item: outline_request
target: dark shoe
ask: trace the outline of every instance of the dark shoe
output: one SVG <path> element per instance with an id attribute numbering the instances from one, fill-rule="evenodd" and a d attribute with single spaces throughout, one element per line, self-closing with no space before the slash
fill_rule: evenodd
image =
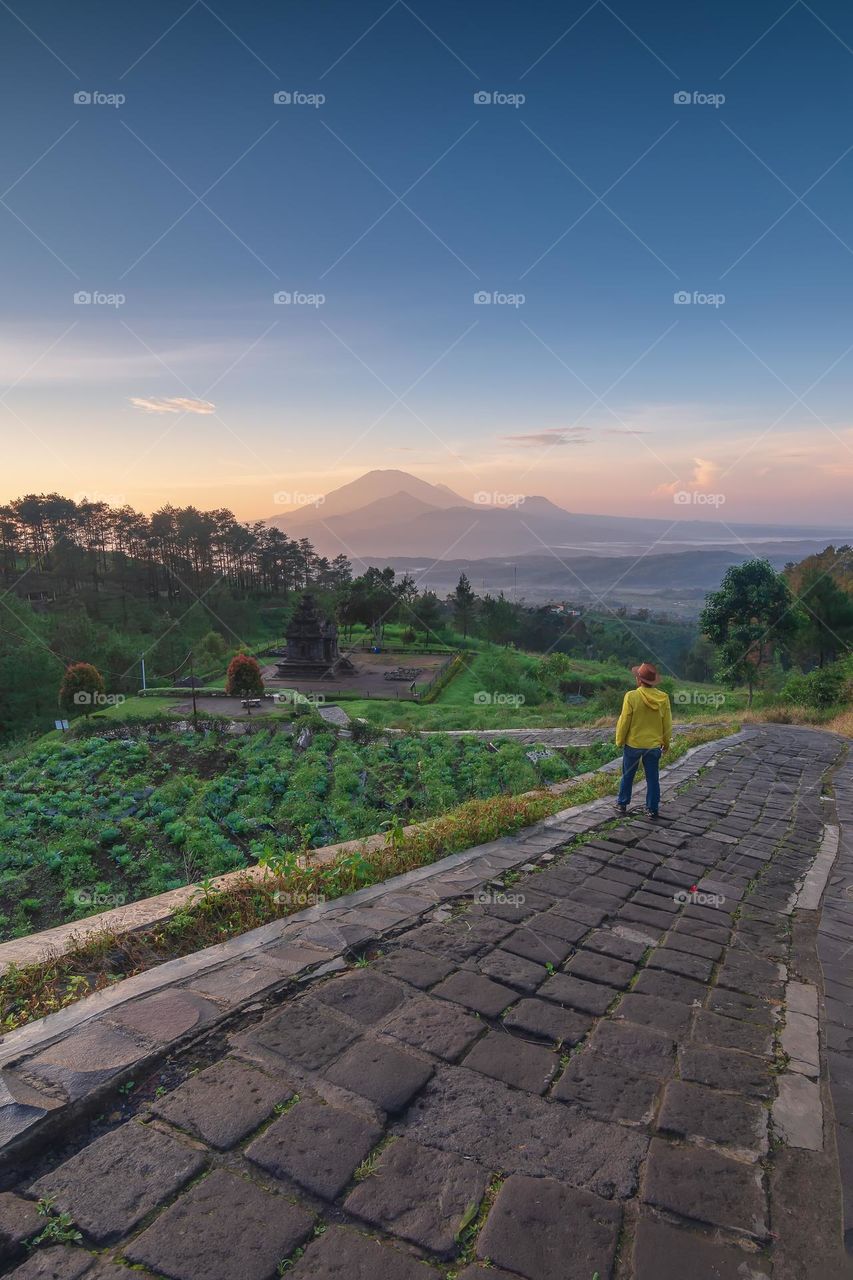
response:
<path id="1" fill-rule="evenodd" d="M 615 805 L 616 814 L 623 817 L 627 816 L 628 809 L 627 804 L 622 804 L 617 802 Z"/>
<path id="2" fill-rule="evenodd" d="M 646 809 L 645 814 L 646 817 L 652 820 L 656 820 L 659 818 L 659 814 L 657 811 L 653 811 Z"/>

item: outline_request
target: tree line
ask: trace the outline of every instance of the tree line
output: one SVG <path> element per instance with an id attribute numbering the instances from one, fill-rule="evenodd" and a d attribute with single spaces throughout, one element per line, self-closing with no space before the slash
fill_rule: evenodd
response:
<path id="1" fill-rule="evenodd" d="M 812 673 L 811 686 L 795 685 L 800 694 L 813 696 L 815 706 L 835 702 L 847 684 L 848 674 L 841 664 L 849 656 L 853 639 L 853 549 L 846 545 L 830 548 L 797 564 L 789 563 L 779 575 L 766 560 L 756 559 L 728 568 L 718 591 L 710 593 L 700 619 L 700 630 L 715 648 L 717 679 L 731 687 L 747 686 L 749 703 L 774 670 Z"/>
<path id="2" fill-rule="evenodd" d="M 112 585 L 135 590 L 144 589 L 151 598 L 177 599 L 189 592 L 201 592 L 220 582 L 237 591 L 285 595 L 315 585 L 334 590 L 350 579 L 351 568 L 344 554 L 331 559 L 319 555 L 308 539 L 290 539 L 283 531 L 260 522 L 240 522 L 229 509 L 201 510 L 195 506 L 177 507 L 167 504 L 148 517 L 127 505 L 115 507 L 103 501 L 76 500 L 56 494 L 30 495 L 16 499 L 0 508 L 0 574 L 7 584 L 25 575 L 30 582 L 61 590 L 90 589 L 96 593 Z"/>

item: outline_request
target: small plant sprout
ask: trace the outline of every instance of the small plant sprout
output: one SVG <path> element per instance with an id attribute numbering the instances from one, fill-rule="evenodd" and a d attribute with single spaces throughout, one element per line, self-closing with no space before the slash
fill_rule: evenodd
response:
<path id="1" fill-rule="evenodd" d="M 77 1243 L 82 1240 L 82 1234 L 76 1227 L 69 1212 L 56 1212 L 54 1208 L 54 1198 L 41 1198 L 36 1205 L 38 1214 L 47 1219 L 46 1225 L 31 1243 L 33 1248 L 43 1244 L 62 1244 Z"/>
<path id="2" fill-rule="evenodd" d="M 365 1159 L 361 1163 L 356 1169 L 353 1175 L 354 1181 L 363 1181 L 375 1171 L 376 1164 L 378 1157 L 378 1153 L 374 1152 Z"/>
<path id="3" fill-rule="evenodd" d="M 399 815 L 395 815 L 392 818 L 382 823 L 382 827 L 386 832 L 386 838 L 385 840 L 386 848 L 397 851 L 405 841 L 405 825 L 402 819 Z"/>

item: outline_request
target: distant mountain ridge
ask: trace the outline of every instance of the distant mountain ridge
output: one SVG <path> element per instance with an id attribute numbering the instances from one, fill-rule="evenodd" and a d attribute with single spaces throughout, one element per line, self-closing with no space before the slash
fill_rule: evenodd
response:
<path id="1" fill-rule="evenodd" d="M 442 484 L 432 484 L 398 469 L 374 470 L 328 493 L 321 504 L 301 507 L 266 520 L 294 537 L 306 537 L 325 555 L 347 554 L 356 557 L 423 556 L 438 559 L 468 557 L 525 556 L 546 551 L 584 550 L 607 555 L 638 553 L 653 547 L 661 554 L 695 546 L 747 544 L 751 541 L 814 539 L 849 541 L 853 534 L 853 522 L 849 529 L 726 523 L 716 520 L 681 519 L 678 507 L 670 519 L 573 513 L 540 496 L 526 497 L 516 505 L 504 505 L 503 495 L 479 493 L 469 500 Z"/>
<path id="2" fill-rule="evenodd" d="M 327 494 L 321 505 L 322 518 L 345 515 L 406 494 L 424 506 L 437 510 L 458 506 L 462 507 L 475 505 L 442 484 L 433 485 L 399 469 L 373 470 Z M 292 528 L 295 519 L 299 522 L 310 522 L 318 517 L 313 504 L 273 518 L 267 523 L 278 524 L 286 520 Z"/>

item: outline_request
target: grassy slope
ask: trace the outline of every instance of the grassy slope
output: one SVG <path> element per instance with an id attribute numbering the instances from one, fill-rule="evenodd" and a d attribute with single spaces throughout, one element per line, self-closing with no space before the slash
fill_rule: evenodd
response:
<path id="1" fill-rule="evenodd" d="M 584 705 L 570 705 L 561 699 L 532 704 L 479 704 L 474 696 L 488 687 L 481 668 L 488 655 L 473 655 L 464 662 L 460 671 L 440 692 L 435 701 L 423 704 L 380 701 L 375 699 L 346 700 L 347 714 L 364 717 L 373 725 L 415 730 L 577 727 L 593 724 L 615 724 L 618 701 L 605 704 L 593 697 Z M 739 710 L 745 705 L 745 695 L 724 690 L 714 685 L 679 680 L 674 699 L 674 716 L 680 720 L 699 720 L 709 717 L 716 719 Z M 630 672 L 606 663 L 573 658 L 572 667 L 583 685 L 602 683 L 617 690 L 634 687 Z M 519 655 L 531 673 L 539 662 L 533 655 Z"/>

